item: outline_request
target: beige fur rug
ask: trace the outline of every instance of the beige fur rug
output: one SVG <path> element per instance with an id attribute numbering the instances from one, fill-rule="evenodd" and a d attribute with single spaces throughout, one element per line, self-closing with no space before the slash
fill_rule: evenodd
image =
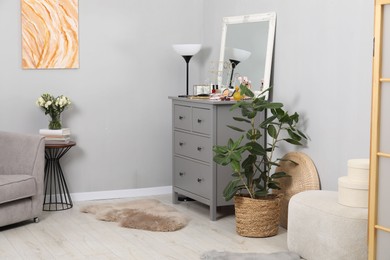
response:
<path id="1" fill-rule="evenodd" d="M 166 232 L 179 230 L 187 225 L 188 219 L 174 208 L 172 206 L 166 205 L 155 199 L 143 199 L 141 200 L 137 200 L 113 203 L 103 203 L 85 206 L 81 208 L 81 212 L 95 214 L 98 220 L 114 222 L 118 222 L 120 226 L 129 228 Z"/>

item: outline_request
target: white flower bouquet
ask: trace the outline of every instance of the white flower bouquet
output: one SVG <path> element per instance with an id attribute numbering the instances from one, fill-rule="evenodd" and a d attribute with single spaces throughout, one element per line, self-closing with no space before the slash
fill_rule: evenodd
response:
<path id="1" fill-rule="evenodd" d="M 50 123 L 49 124 L 49 129 L 60 129 L 62 128 L 61 117 L 61 113 L 72 104 L 69 98 L 63 95 L 56 97 L 52 95 L 46 93 L 44 94 L 43 94 L 37 99 L 36 104 L 44 111 L 45 115 L 49 115 L 51 119 Z"/>

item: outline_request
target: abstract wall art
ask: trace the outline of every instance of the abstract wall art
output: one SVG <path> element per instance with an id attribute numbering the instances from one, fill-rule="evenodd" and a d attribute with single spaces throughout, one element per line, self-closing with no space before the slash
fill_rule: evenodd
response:
<path id="1" fill-rule="evenodd" d="M 79 68 L 78 20 L 78 0 L 21 0 L 22 36 L 22 69 L 64 69 Z"/>

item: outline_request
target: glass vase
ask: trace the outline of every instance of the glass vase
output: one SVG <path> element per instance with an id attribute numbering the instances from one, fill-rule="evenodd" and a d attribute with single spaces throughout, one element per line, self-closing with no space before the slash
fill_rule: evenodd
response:
<path id="1" fill-rule="evenodd" d="M 54 130 L 60 129 L 62 128 L 61 115 L 62 114 L 50 114 L 50 119 L 48 127 L 49 129 Z"/>

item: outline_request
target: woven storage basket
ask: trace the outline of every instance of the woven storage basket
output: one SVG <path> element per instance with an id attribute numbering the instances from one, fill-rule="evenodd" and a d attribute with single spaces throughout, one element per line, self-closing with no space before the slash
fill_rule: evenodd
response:
<path id="1" fill-rule="evenodd" d="M 239 235 L 247 237 L 268 237 L 276 235 L 278 232 L 281 201 L 283 194 L 278 194 L 271 197 L 267 199 L 253 199 L 249 197 L 239 196 L 234 196 L 235 207 L 236 231 Z"/>
<path id="2" fill-rule="evenodd" d="M 282 190 L 273 190 L 273 194 L 279 194 L 283 192 L 284 196 L 281 202 L 280 226 L 287 229 L 288 219 L 288 206 L 290 198 L 294 195 L 300 192 L 310 190 L 320 190 L 320 183 L 316 167 L 315 167 L 314 163 L 309 156 L 301 152 L 289 152 L 282 158 L 286 160 L 291 160 L 299 164 L 296 165 L 288 161 L 281 161 L 280 166 L 276 168 L 275 172 L 279 172 L 281 171 L 285 172 L 291 176 L 291 178 L 282 178 L 278 179 L 279 185 Z"/>

